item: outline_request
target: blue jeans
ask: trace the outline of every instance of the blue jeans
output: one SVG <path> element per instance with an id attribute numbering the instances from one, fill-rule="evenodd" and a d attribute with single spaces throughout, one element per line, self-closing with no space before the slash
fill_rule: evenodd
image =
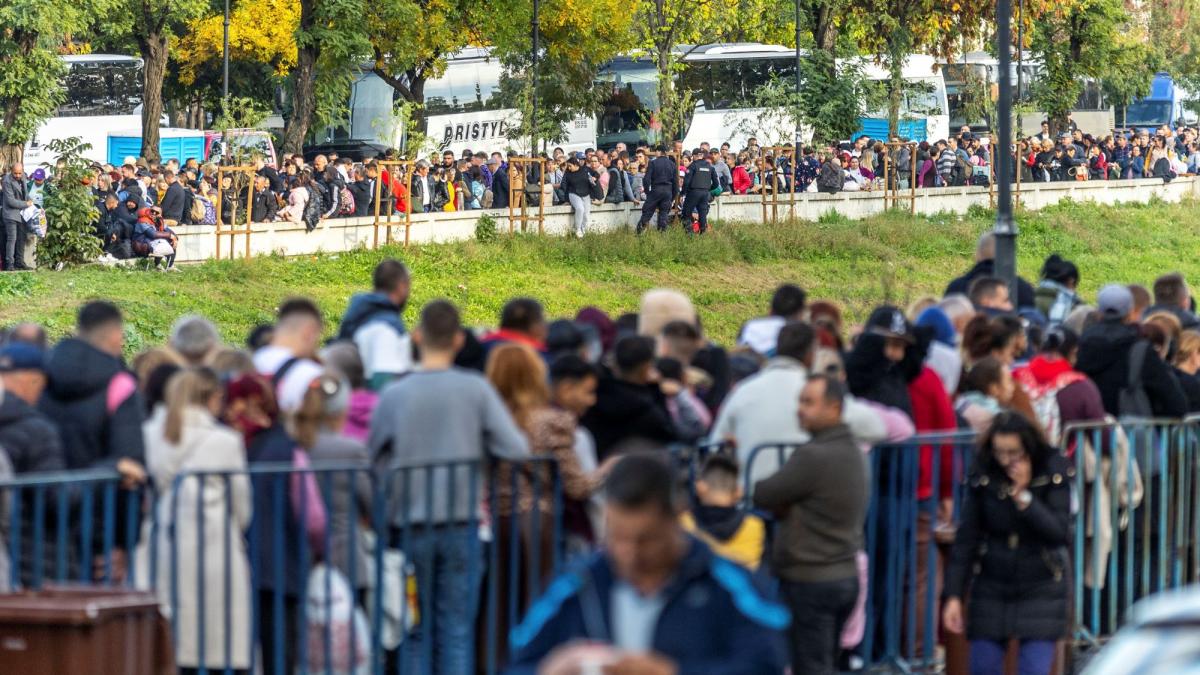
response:
<path id="1" fill-rule="evenodd" d="M 476 525 L 455 524 L 427 528 L 421 524 L 413 524 L 406 537 L 400 537 L 393 542 L 398 546 L 402 546 L 408 560 L 414 565 L 420 601 L 420 622 L 401 646 L 406 675 L 455 675 L 474 672 L 475 622 L 484 561 Z"/>
<path id="2" fill-rule="evenodd" d="M 969 672 L 973 675 L 1003 675 L 1007 644 L 985 640 L 971 640 L 970 647 Z M 1018 661 L 1018 675 L 1049 675 L 1054 659 L 1055 645 L 1053 641 L 1030 640 L 1021 642 Z"/>

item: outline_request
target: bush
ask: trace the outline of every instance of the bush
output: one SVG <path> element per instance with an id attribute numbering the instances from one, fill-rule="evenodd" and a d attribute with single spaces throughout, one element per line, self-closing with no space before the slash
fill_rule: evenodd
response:
<path id="1" fill-rule="evenodd" d="M 37 245 L 36 258 L 39 266 L 50 267 L 79 265 L 95 261 L 102 253 L 101 243 L 94 230 L 94 223 L 100 218 L 89 186 L 85 181 L 90 178 L 90 162 L 81 154 L 91 147 L 76 137 L 51 141 L 46 145 L 52 154 L 59 156 L 59 165 L 45 193 L 44 203 L 47 219 L 47 234 Z"/>
<path id="2" fill-rule="evenodd" d="M 498 237 L 498 227 L 496 219 L 490 214 L 484 213 L 477 219 L 475 227 L 475 236 L 476 240 L 482 243 L 494 242 Z"/>

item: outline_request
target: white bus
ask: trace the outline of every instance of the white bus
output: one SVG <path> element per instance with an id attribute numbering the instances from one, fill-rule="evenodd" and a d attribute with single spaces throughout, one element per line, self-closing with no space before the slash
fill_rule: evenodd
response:
<path id="1" fill-rule="evenodd" d="M 785 118 L 751 106 L 756 89 L 775 77 L 789 83 L 795 79 L 795 50 L 784 46 L 747 43 L 683 47 L 677 52 L 684 64 L 676 83 L 691 92 L 695 107 L 683 140 L 685 148 L 697 147 L 702 141 L 717 145 L 728 141 L 737 150 L 753 135 L 761 144 L 792 143 L 796 132 Z M 610 147 L 621 141 L 631 146 L 651 139 L 657 134 L 646 124 L 658 107 L 657 72 L 654 62 L 648 58 L 620 57 L 603 67 L 600 78 L 611 90 L 600 117 L 597 141 L 600 147 Z M 902 75 L 907 82 L 924 86 L 909 88 L 902 109 L 901 134 L 915 140 L 946 138 L 950 128 L 945 84 L 933 58 L 915 54 L 906 60 Z M 879 139 L 887 134 L 886 111 L 875 111 L 860 119 L 860 132 Z M 888 72 L 866 58 L 854 62 L 869 80 L 885 80 Z M 801 132 L 809 138 L 812 132 Z"/>
<path id="2" fill-rule="evenodd" d="M 443 76 L 426 82 L 424 89 L 426 124 L 426 133 L 441 151 L 452 151 L 457 156 L 467 149 L 478 152 L 503 152 L 510 148 L 524 151 L 528 145 L 527 139 L 509 139 L 509 131 L 520 124 L 521 111 L 503 106 L 499 94 L 503 66 L 487 49 L 473 48 L 462 51 L 450 59 Z M 580 116 L 567 125 L 567 137 L 563 142 L 553 144 L 569 151 L 581 151 L 595 144 L 595 121 L 589 116 Z"/>
<path id="3" fill-rule="evenodd" d="M 52 164 L 57 158 L 46 149 L 46 143 L 55 139 L 78 137 L 92 146 L 86 154 L 88 159 L 102 163 L 107 161 L 108 139 L 111 132 L 140 130 L 142 102 L 142 62 L 140 58 L 117 55 L 94 54 L 65 56 L 61 57 L 69 67 L 64 79 L 65 97 L 55 114 L 40 126 L 26 146 L 24 154 L 25 165 L 34 166 L 44 163 Z"/>

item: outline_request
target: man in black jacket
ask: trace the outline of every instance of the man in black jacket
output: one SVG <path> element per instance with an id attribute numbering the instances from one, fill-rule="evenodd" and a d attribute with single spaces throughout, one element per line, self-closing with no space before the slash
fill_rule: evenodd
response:
<path id="1" fill-rule="evenodd" d="M 270 188 L 270 179 L 260 173 L 255 179 L 255 187 L 252 205 L 252 222 L 259 223 L 275 221 L 279 206 L 275 193 Z"/>
<path id="2" fill-rule="evenodd" d="M 1178 318 L 1184 330 L 1200 328 L 1200 320 L 1190 309 L 1190 291 L 1183 275 L 1177 272 L 1161 276 L 1155 280 L 1153 287 L 1154 300 L 1155 304 L 1143 312 L 1143 318 L 1156 313 L 1169 313 Z"/>
<path id="3" fill-rule="evenodd" d="M 277 170 L 272 166 L 266 163 L 265 159 L 261 157 L 256 157 L 254 161 L 255 170 L 258 175 L 267 179 L 272 192 L 279 193 L 283 191 L 284 187 L 284 183 Z"/>
<path id="4" fill-rule="evenodd" d="M 375 205 L 374 198 L 374 192 L 378 179 L 368 178 L 366 168 L 360 168 L 353 169 L 353 179 L 347 186 L 353 197 L 355 206 L 353 214 L 356 217 L 362 217 L 373 214 Z M 380 214 L 387 214 L 389 210 L 385 201 L 381 199 L 380 208 Z"/>
<path id="5" fill-rule="evenodd" d="M 717 184 L 714 168 L 702 150 L 696 149 L 693 154 L 693 160 L 684 178 L 683 192 L 685 196 L 682 209 L 681 218 L 686 232 L 691 233 L 691 218 L 693 213 L 697 213 L 700 234 L 707 232 L 707 218 L 712 187 Z"/>
<path id="6" fill-rule="evenodd" d="M 655 340 L 649 337 L 629 336 L 618 341 L 614 349 L 616 372 L 601 379 L 597 389 L 597 403 L 581 418 L 581 424 L 591 432 L 595 440 L 597 455 L 601 461 L 639 444 L 657 447 L 679 440 L 654 368 L 655 354 Z"/>
<path id="7" fill-rule="evenodd" d="M 510 187 L 509 178 L 507 170 L 501 163 L 499 159 L 495 154 L 489 161 L 489 167 L 492 173 L 492 178 L 491 189 L 493 196 L 491 208 L 498 209 L 507 209 L 509 204 L 509 193 Z"/>
<path id="8" fill-rule="evenodd" d="M 176 175 L 171 170 L 165 170 L 164 175 L 168 186 L 160 203 L 163 213 L 164 220 L 170 220 L 178 224 L 184 221 L 187 200 L 184 189 L 179 183 Z"/>
<path id="9" fill-rule="evenodd" d="M 957 294 L 967 295 L 970 291 L 971 283 L 977 278 L 994 276 L 996 248 L 995 235 L 989 231 L 981 235 L 978 240 L 975 256 L 976 263 L 972 269 L 962 276 L 955 279 L 949 283 L 943 296 Z M 1035 304 L 1034 290 L 1031 284 L 1023 278 L 1018 277 L 1018 292 L 1015 304 L 1017 309 L 1034 308 Z"/>
<path id="10" fill-rule="evenodd" d="M 643 179 L 643 184 L 647 196 L 642 208 L 642 214 L 635 230 L 640 234 L 647 226 L 657 210 L 657 229 L 664 232 L 667 228 L 670 209 L 679 195 L 679 176 L 677 163 L 665 154 L 665 148 L 661 144 L 655 148 L 659 155 L 650 161 Z"/>
<path id="11" fill-rule="evenodd" d="M 1146 343 L 1139 333 L 1132 295 L 1126 287 L 1116 284 L 1103 287 L 1097 297 L 1098 310 L 1103 314 L 1103 320 L 1084 331 L 1080 341 L 1076 369 L 1092 379 L 1100 391 L 1105 411 L 1116 417 L 1132 414 L 1147 416 L 1145 412 L 1138 413 L 1121 409 L 1121 392 L 1128 384 L 1131 368 L 1130 359 L 1137 343 Z M 1136 351 L 1143 353 L 1141 369 L 1142 388 L 1155 418 L 1181 418 L 1187 414 L 1187 402 L 1178 382 L 1168 365 L 1163 362 L 1153 348 L 1143 347 Z"/>

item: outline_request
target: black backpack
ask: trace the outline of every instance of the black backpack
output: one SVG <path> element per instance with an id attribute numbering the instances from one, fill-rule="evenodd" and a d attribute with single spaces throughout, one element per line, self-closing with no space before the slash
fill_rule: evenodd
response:
<path id="1" fill-rule="evenodd" d="M 1119 393 L 1118 405 L 1120 418 L 1141 418 L 1145 419 L 1154 417 L 1152 406 L 1143 385 L 1142 375 L 1150 344 L 1145 340 L 1138 340 L 1131 349 L 1129 356 L 1129 369 L 1126 383 Z"/>
<path id="2" fill-rule="evenodd" d="M 309 194 L 309 198 L 306 204 L 302 215 L 302 219 L 308 232 L 314 231 L 323 214 L 323 202 L 321 191 L 314 186 L 308 189 Z"/>

